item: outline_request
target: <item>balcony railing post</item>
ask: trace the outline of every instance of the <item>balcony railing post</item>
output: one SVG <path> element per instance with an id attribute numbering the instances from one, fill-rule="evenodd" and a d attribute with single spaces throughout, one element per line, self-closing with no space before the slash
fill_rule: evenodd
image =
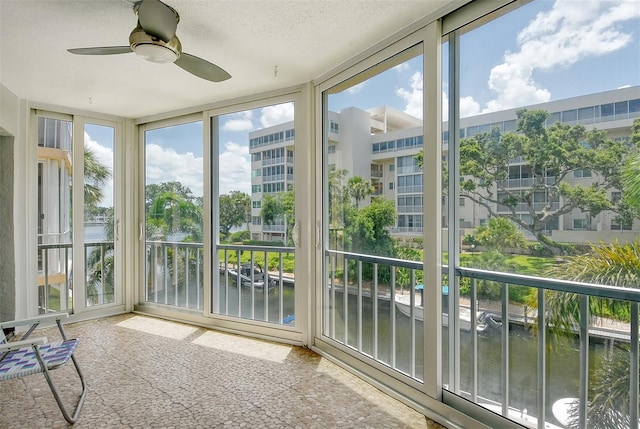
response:
<path id="1" fill-rule="evenodd" d="M 632 423 L 632 427 L 638 423 L 640 417 L 639 412 L 639 372 L 640 345 L 639 330 L 640 329 L 639 322 L 639 303 L 635 302 L 630 304 L 631 308 L 631 316 L 630 321 L 631 325 L 630 340 L 630 422 Z"/>
<path id="2" fill-rule="evenodd" d="M 343 257 L 343 309 L 344 331 L 344 344 L 348 344 L 348 325 L 349 321 L 348 314 L 348 262 L 347 257 L 345 254 Z"/>
<path id="3" fill-rule="evenodd" d="M 373 356 L 375 360 L 378 360 L 378 320 L 378 264 L 374 262 L 373 267 L 373 283 L 372 288 L 373 322 Z M 394 304 L 390 302 L 390 306 Z"/>
<path id="4" fill-rule="evenodd" d="M 416 331 L 415 327 L 416 323 L 415 316 L 416 301 L 415 294 L 415 270 L 411 268 L 410 273 L 410 283 L 409 287 L 410 291 L 410 374 L 412 378 L 416 377 Z M 424 302 L 423 305 L 424 310 Z"/>
<path id="5" fill-rule="evenodd" d="M 190 292 L 189 269 L 189 248 L 185 246 L 185 280 L 184 284 L 185 298 L 185 307 L 188 308 L 190 303 L 189 296 Z"/>
<path id="6" fill-rule="evenodd" d="M 357 350 L 361 352 L 362 350 L 362 332 L 363 328 L 362 324 L 363 320 L 363 314 L 362 310 L 363 302 L 363 288 L 362 265 L 362 261 L 357 261 L 357 279 L 358 283 L 357 288 L 357 341 L 356 339 L 357 346 Z"/>
<path id="7" fill-rule="evenodd" d="M 502 357 L 501 355 L 502 363 L 502 416 L 508 416 L 509 400 L 509 315 L 508 311 L 509 295 L 509 283 L 503 283 L 502 286 L 502 332 L 501 345 Z"/>
<path id="8" fill-rule="evenodd" d="M 537 400 L 538 404 L 538 429 L 545 429 L 546 415 L 546 314 L 545 289 L 538 289 L 537 294 L 538 318 L 537 322 L 538 336 L 537 350 L 538 358 L 538 380 L 537 382 L 538 396 Z"/>
<path id="9" fill-rule="evenodd" d="M 255 265 L 254 252 L 250 250 L 250 271 L 249 275 L 250 283 L 250 317 L 252 320 L 255 319 L 255 280 L 254 269 Z M 239 260 L 238 265 L 238 277 L 240 278 L 242 270 L 242 267 Z"/>
<path id="10" fill-rule="evenodd" d="M 395 295 L 396 273 L 396 267 L 391 265 L 390 288 L 390 326 L 391 336 L 390 341 L 391 345 L 390 349 L 391 367 L 396 369 L 396 316 Z"/>
<path id="11" fill-rule="evenodd" d="M 174 296 L 174 305 L 178 307 L 178 282 L 179 284 L 178 277 L 178 247 L 174 243 L 173 250 L 174 250 L 173 255 L 173 274 Z M 168 301 L 164 302 L 168 304 Z"/>
<path id="12" fill-rule="evenodd" d="M 579 329 L 580 351 L 580 368 L 579 391 L 579 427 L 583 428 L 587 428 L 588 396 L 588 379 L 589 365 L 588 367 L 589 337 L 588 329 L 589 325 L 589 295 L 580 295 L 580 325 Z"/>
<path id="13" fill-rule="evenodd" d="M 471 327 L 471 400 L 477 403 L 478 381 L 477 367 L 478 363 L 478 347 L 476 323 L 477 319 L 476 315 L 478 310 L 477 307 L 477 295 L 476 280 L 471 278 L 470 291 L 470 298 L 471 320 L 472 320 Z"/>

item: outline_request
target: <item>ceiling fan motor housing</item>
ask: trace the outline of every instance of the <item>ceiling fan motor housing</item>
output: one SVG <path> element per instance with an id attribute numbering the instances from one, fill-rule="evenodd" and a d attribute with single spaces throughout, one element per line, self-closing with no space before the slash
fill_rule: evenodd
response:
<path id="1" fill-rule="evenodd" d="M 129 39 L 131 49 L 139 56 L 149 61 L 157 63 L 165 63 L 174 62 L 180 57 L 182 49 L 179 39 L 175 36 L 167 42 L 165 42 L 146 33 L 139 23 L 131 33 Z"/>

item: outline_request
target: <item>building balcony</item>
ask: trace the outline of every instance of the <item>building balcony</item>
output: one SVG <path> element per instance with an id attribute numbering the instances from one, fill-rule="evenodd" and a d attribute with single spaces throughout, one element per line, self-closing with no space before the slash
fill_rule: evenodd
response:
<path id="1" fill-rule="evenodd" d="M 516 212 L 520 212 L 529 213 L 530 204 L 525 203 L 517 203 L 514 208 Z M 540 212 L 546 207 L 548 203 L 542 202 L 536 202 L 531 205 L 535 212 Z M 507 212 L 511 212 L 511 207 L 499 204 L 497 210 L 500 213 Z M 559 202 L 552 202 L 550 205 L 550 210 L 558 210 L 560 205 Z"/>
<path id="2" fill-rule="evenodd" d="M 498 188 L 519 188 L 523 187 L 528 188 L 535 184 L 540 182 L 541 178 L 515 178 L 513 179 L 508 179 L 501 181 L 497 182 Z M 544 185 L 551 185 L 555 183 L 557 179 L 554 177 L 545 177 L 543 181 Z"/>
<path id="3" fill-rule="evenodd" d="M 132 314 L 68 324 L 65 329 L 69 336 L 81 340 L 76 356 L 89 386 L 87 398 L 75 428 L 164 427 L 336 427 L 395 427 L 438 428 L 442 426 L 428 423 L 423 415 L 378 390 L 309 349 L 243 337 L 190 325 Z M 13 379 L 0 383 L 0 394 L 3 398 L 21 402 L 22 406 L 9 406 L 4 402 L 0 416 L 0 428 L 49 427 L 67 427 L 53 398 L 48 392 L 44 378 L 32 376 L 25 379 Z M 36 330 L 37 336 L 56 337 L 56 327 Z M 75 398 L 74 385 L 62 388 L 63 397 Z M 66 367 L 52 374 L 61 377 L 68 376 Z M 29 404 L 29 412 L 25 412 L 25 404 Z"/>
<path id="4" fill-rule="evenodd" d="M 199 327 L 129 314 L 69 324 L 68 334 L 81 340 L 79 358 L 92 389 L 78 427 L 95 426 L 95 419 L 109 419 L 105 427 L 134 422 L 153 427 L 179 419 L 210 427 L 220 419 L 237 425 L 247 422 L 259 426 L 273 418 L 285 425 L 303 422 L 313 413 L 331 427 L 346 418 L 360 420 L 343 422 L 346 427 L 361 426 L 375 409 L 376 426 L 392 418 L 401 426 L 426 427 L 423 415 L 412 411 L 307 349 L 246 338 Z M 588 284 L 458 267 L 451 271 L 445 265 L 441 274 L 455 275 L 468 284 L 468 290 L 456 296 L 442 288 L 441 323 L 443 338 L 455 329 L 461 333 L 457 360 L 443 350 L 443 402 L 461 407 L 460 401 L 471 401 L 483 409 L 506 416 L 527 427 L 564 428 L 561 420 L 573 403 L 579 419 L 586 416 L 590 392 L 584 386 L 594 383 L 589 363 L 607 360 L 623 364 L 626 358 L 637 361 L 640 347 L 638 317 L 640 290 Z M 428 307 L 423 300 L 425 286 L 422 262 L 327 250 L 325 265 L 329 268 L 322 287 L 324 336 L 348 348 L 373 364 L 393 370 L 396 378 L 422 386 L 425 382 L 423 326 Z M 147 282 L 138 312 L 160 305 L 171 319 L 188 321 L 188 315 L 203 315 L 206 291 L 213 296 L 212 313 L 222 317 L 286 329 L 297 323 L 294 312 L 295 276 L 284 271 L 283 256 L 295 252 L 295 248 L 233 245 L 216 245 L 220 271 L 211 291 L 204 290 L 203 243 L 147 242 Z M 548 322 L 546 308 L 553 296 L 575 294 L 582 318 L 559 335 Z M 612 299 L 629 308 L 628 322 L 590 316 L 590 301 L 597 298 Z M 29 382 L 0 383 L 0 394 L 30 398 Z M 14 426 L 28 416 L 19 409 L 8 408 L 0 417 L 1 426 Z M 509 297 L 524 292 L 539 298 L 537 307 L 515 306 Z M 631 404 L 638 402 L 638 370 L 626 371 Z M 35 401 L 44 421 L 57 418 L 54 402 L 44 404 L 41 397 Z M 478 300 L 478 292 L 490 282 L 501 290 L 491 299 Z M 43 245 L 41 252 L 62 256 L 66 245 Z M 366 399 L 353 401 L 353 385 Z M 397 232 L 417 232 L 423 228 L 396 228 Z M 47 266 L 54 256 L 42 256 Z M 305 396 L 305 389 L 313 389 L 313 397 Z M 310 409 L 300 408 L 301 397 Z M 553 413 L 552 405 L 565 411 Z M 553 334 L 554 348 L 547 345 Z M 245 260 L 240 271 L 236 261 Z M 372 280 L 367 272 L 378 273 Z"/>

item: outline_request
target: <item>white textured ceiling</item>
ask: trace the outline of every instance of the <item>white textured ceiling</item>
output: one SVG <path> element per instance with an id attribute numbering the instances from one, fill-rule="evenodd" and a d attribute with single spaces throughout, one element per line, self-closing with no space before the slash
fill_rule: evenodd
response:
<path id="1" fill-rule="evenodd" d="M 181 14 L 177 32 L 185 52 L 201 57 L 222 67 L 232 75 L 232 79 L 219 83 L 212 83 L 193 76 L 173 64 L 155 64 L 144 61 L 133 54 L 102 56 L 80 56 L 67 53 L 66 48 L 128 45 L 128 36 L 137 23 L 131 0 L 0 0 L 0 82 L 19 98 L 67 107 L 135 118 L 201 105 L 304 83 L 314 79 L 387 37 L 448 3 L 444 0 L 164 0 Z M 278 71 L 274 77 L 274 65 Z"/>

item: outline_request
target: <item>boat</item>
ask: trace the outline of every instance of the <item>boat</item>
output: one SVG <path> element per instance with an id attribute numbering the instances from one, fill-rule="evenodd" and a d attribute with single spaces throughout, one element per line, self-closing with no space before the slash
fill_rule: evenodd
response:
<path id="1" fill-rule="evenodd" d="M 572 422 L 571 421 L 571 408 L 579 404 L 579 398 L 573 397 L 564 397 L 556 400 L 552 406 L 552 412 L 555 419 L 564 427 L 570 427 Z M 609 412 L 621 421 L 624 421 L 624 416 L 617 411 L 613 410 L 609 410 Z M 640 418 L 638 421 L 638 426 L 640 429 Z"/>
<path id="2" fill-rule="evenodd" d="M 565 427 L 568 427 L 570 423 L 570 415 L 569 411 L 575 402 L 579 401 L 579 399 L 572 397 L 567 397 L 556 400 L 552 407 L 552 412 L 555 419 L 561 424 Z"/>
<path id="3" fill-rule="evenodd" d="M 220 274 L 224 276 L 226 272 L 237 284 L 239 278 L 241 285 L 248 287 L 252 286 L 258 288 L 263 288 L 266 280 L 268 287 L 273 287 L 275 284 L 275 280 L 269 278 L 268 272 L 264 271 L 261 265 L 257 264 L 253 264 L 253 284 L 252 281 L 252 264 L 241 264 L 240 269 L 235 265 L 229 265 L 225 267 L 221 262 L 220 267 Z"/>
<path id="4" fill-rule="evenodd" d="M 418 284 L 414 289 L 420 293 L 415 293 L 414 300 L 414 309 L 413 313 L 416 320 L 424 321 L 424 309 L 422 303 L 424 285 Z M 410 317 L 410 295 L 399 294 L 395 294 L 395 304 L 398 310 L 408 317 Z M 468 332 L 471 330 L 471 310 L 465 307 L 459 307 L 459 322 L 461 330 Z M 486 321 L 492 317 L 484 312 L 476 312 L 476 332 L 484 332 L 489 326 Z M 443 326 L 449 326 L 449 318 L 448 313 L 443 312 L 442 317 L 442 322 Z M 448 292 L 448 287 L 443 285 L 443 293 Z"/>

